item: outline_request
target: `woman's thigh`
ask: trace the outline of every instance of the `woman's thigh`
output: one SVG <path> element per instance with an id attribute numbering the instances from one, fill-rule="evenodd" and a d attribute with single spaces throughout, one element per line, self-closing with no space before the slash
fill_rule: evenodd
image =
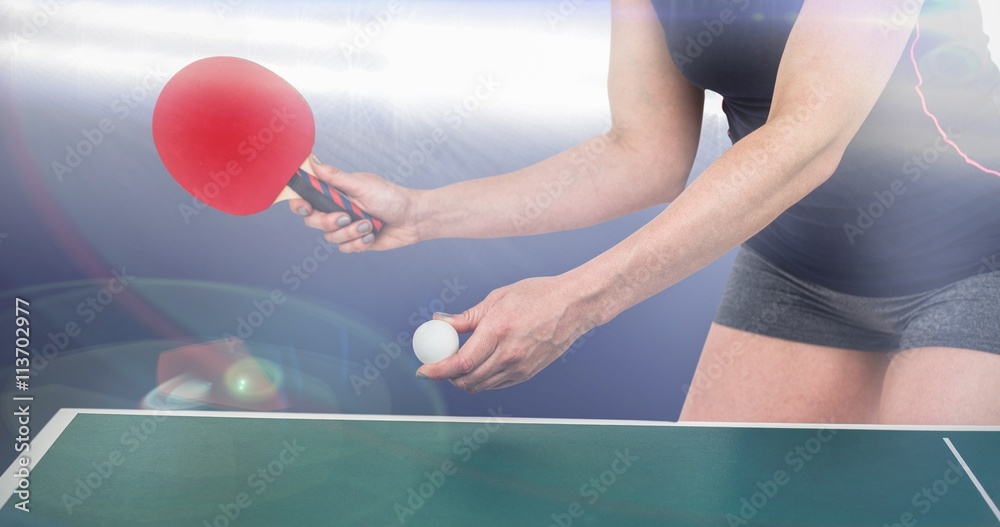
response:
<path id="1" fill-rule="evenodd" d="M 709 333 L 680 417 L 682 421 L 837 423 L 877 423 L 883 380 L 889 360 L 888 354 L 799 343 L 738 330 L 714 323 Z"/>
<path id="2" fill-rule="evenodd" d="M 880 412 L 880 421 L 885 424 L 952 425 L 1000 425 L 1000 354 L 954 348 L 934 347 L 921 347 L 894 354 L 886 374 Z"/>

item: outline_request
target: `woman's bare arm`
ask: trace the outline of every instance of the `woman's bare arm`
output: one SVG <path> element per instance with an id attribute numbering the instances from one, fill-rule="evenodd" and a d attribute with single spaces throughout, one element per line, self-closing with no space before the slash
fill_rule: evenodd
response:
<path id="1" fill-rule="evenodd" d="M 535 234 L 577 228 L 591 225 L 675 199 L 685 187 L 697 150 L 704 102 L 704 94 L 685 80 L 672 62 L 659 21 L 648 0 L 614 0 L 612 7 L 612 30 L 608 88 L 612 118 L 611 130 L 558 155 L 513 173 L 462 182 L 428 192 L 417 205 L 427 238 L 456 237 L 494 237 Z"/>
<path id="2" fill-rule="evenodd" d="M 892 20 L 896 0 L 806 0 L 784 50 L 768 122 L 718 159 L 659 216 L 624 241 L 580 267 L 556 277 L 530 279 L 492 292 L 482 303 L 448 320 L 461 331 L 475 331 L 457 355 L 436 364 L 422 366 L 419 373 L 431 379 L 452 379 L 456 385 L 470 391 L 500 388 L 528 379 L 559 356 L 576 338 L 595 326 L 607 322 L 622 311 L 681 280 L 754 235 L 833 174 L 845 150 L 875 104 L 900 59 L 915 22 L 915 15 L 887 32 L 879 23 Z"/>
<path id="3" fill-rule="evenodd" d="M 555 156 L 512 173 L 466 181 L 432 190 L 405 189 L 369 173 L 345 173 L 331 166 L 313 162 L 315 175 L 349 195 L 359 206 L 386 222 L 386 228 L 376 237 L 367 221 L 352 221 L 345 213 L 315 214 L 307 202 L 297 199 L 288 202 L 292 210 L 307 216 L 306 225 L 325 231 L 326 240 L 338 244 L 342 252 L 387 250 L 434 238 L 482 238 L 537 234 L 589 226 L 676 198 L 684 189 L 697 151 L 705 94 L 684 79 L 671 60 L 660 22 L 648 0 L 614 0 L 612 6 L 612 32 L 608 87 L 612 124 L 610 130 Z"/>

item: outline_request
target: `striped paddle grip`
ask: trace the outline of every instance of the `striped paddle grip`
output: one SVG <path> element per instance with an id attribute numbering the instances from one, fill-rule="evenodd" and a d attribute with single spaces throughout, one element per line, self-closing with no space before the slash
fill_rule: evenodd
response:
<path id="1" fill-rule="evenodd" d="M 300 168 L 291 179 L 287 186 L 311 204 L 314 209 L 325 213 L 338 212 L 342 211 L 348 213 L 354 221 L 367 220 L 371 223 L 376 234 L 383 228 L 383 221 L 373 217 L 363 210 L 359 206 L 338 190 L 333 188 L 306 171 Z"/>

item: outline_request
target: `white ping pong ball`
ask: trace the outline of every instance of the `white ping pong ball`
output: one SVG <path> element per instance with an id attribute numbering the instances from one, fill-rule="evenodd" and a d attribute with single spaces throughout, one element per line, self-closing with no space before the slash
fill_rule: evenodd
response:
<path id="1" fill-rule="evenodd" d="M 413 336 L 412 344 L 415 355 L 423 364 L 433 364 L 456 354 L 459 348 L 459 337 L 457 332 L 449 323 L 439 320 L 431 320 L 418 327 Z"/>

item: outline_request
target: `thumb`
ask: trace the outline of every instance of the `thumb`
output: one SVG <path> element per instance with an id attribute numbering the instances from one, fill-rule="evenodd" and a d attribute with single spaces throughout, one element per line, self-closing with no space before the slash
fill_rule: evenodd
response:
<path id="1" fill-rule="evenodd" d="M 489 297 L 484 301 L 460 314 L 434 313 L 434 319 L 441 320 L 449 323 L 459 333 L 468 333 L 474 331 L 478 326 L 480 322 L 486 315 L 493 302 Z"/>
<path id="2" fill-rule="evenodd" d="M 331 186 L 342 192 L 348 196 L 353 198 L 360 194 L 366 186 L 362 178 L 356 177 L 359 174 L 352 174 L 326 164 L 322 161 L 314 154 L 310 159 L 310 164 L 316 177 Z"/>

